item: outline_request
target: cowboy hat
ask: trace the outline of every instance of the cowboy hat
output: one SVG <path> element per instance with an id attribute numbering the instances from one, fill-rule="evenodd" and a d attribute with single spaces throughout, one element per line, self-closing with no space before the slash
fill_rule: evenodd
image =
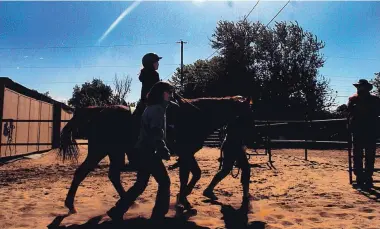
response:
<path id="1" fill-rule="evenodd" d="M 366 80 L 364 79 L 360 79 L 358 82 L 353 84 L 355 87 L 363 86 L 366 87 L 370 92 L 373 88 L 373 85 Z"/>

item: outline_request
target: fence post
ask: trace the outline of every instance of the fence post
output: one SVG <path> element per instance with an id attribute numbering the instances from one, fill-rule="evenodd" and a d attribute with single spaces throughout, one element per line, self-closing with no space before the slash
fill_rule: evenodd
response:
<path id="1" fill-rule="evenodd" d="M 4 102 L 4 92 L 5 88 L 4 83 L 3 81 L 0 81 L 0 159 L 2 156 L 2 147 L 1 142 L 2 144 L 3 127 L 3 118 Z"/>
<path id="2" fill-rule="evenodd" d="M 348 155 L 349 171 L 349 181 L 351 185 L 353 183 L 352 174 L 352 143 L 352 135 L 349 126 L 349 117 L 347 120 L 347 131 L 348 137 L 347 141 L 348 145 L 347 149 L 348 151 Z"/>
<path id="3" fill-rule="evenodd" d="M 308 159 L 308 149 L 307 145 L 308 135 L 308 130 L 307 132 L 309 124 L 307 119 L 305 119 L 305 126 L 306 124 L 305 131 L 306 129 L 305 134 L 305 155 L 304 155 L 306 162 Z"/>
<path id="4" fill-rule="evenodd" d="M 61 118 L 61 111 L 62 105 L 59 103 L 54 103 L 53 106 L 53 120 L 52 137 L 53 141 L 52 142 L 52 149 L 59 148 L 60 144 L 60 136 Z"/>
<path id="5" fill-rule="evenodd" d="M 271 147 L 270 140 L 270 136 L 269 132 L 270 133 L 269 129 L 270 127 L 268 119 L 266 125 L 267 125 L 266 140 L 266 152 L 269 156 L 269 162 L 272 163 Z"/>

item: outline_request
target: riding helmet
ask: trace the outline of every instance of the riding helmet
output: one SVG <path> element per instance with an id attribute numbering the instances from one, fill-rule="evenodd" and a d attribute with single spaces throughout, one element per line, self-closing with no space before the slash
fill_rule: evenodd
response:
<path id="1" fill-rule="evenodd" d="M 153 65 L 153 63 L 157 62 L 161 59 L 163 58 L 159 56 L 155 53 L 148 53 L 144 55 L 142 59 L 142 63 L 144 67 L 149 67 Z"/>

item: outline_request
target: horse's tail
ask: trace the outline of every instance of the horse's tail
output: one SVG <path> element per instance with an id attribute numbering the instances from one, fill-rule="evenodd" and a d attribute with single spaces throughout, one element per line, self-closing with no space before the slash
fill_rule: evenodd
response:
<path id="1" fill-rule="evenodd" d="M 73 131 L 78 128 L 75 127 L 77 127 L 78 119 L 77 115 L 74 114 L 72 118 L 61 131 L 60 140 L 60 145 L 58 153 L 58 155 L 63 161 L 68 160 L 73 160 L 73 159 L 77 161 L 79 156 L 79 148 L 76 141 L 73 136 Z"/>

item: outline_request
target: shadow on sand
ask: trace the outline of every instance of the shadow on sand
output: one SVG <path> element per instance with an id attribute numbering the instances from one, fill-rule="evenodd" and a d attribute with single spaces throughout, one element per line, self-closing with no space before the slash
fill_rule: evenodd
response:
<path id="1" fill-rule="evenodd" d="M 159 224 L 155 223 L 155 222 L 145 218 L 136 218 L 125 220 L 121 222 L 117 222 L 111 221 L 100 222 L 104 216 L 98 216 L 91 219 L 87 222 L 81 225 L 60 226 L 60 225 L 64 218 L 69 215 L 62 215 L 57 217 L 52 221 L 53 222 L 46 227 L 49 229 L 126 229 L 124 228 L 133 229 L 143 229 L 148 228 L 156 229 L 160 228 L 171 229 L 177 229 L 181 228 L 188 229 L 209 229 L 206 227 L 197 226 L 194 222 L 190 222 L 183 219 L 171 218 L 167 218 Z"/>
<path id="2" fill-rule="evenodd" d="M 230 205 L 225 205 L 217 201 L 214 201 L 208 200 L 203 202 L 208 202 L 212 204 L 221 206 L 221 212 L 223 215 L 223 219 L 225 223 L 225 228 L 228 229 L 265 229 L 266 223 L 261 221 L 256 221 L 248 222 L 249 202 L 250 201 L 244 202 L 243 201 L 241 208 L 237 209 L 235 209 Z"/>
<path id="3" fill-rule="evenodd" d="M 360 192 L 360 193 L 368 198 L 373 200 L 377 202 L 380 202 L 380 187 L 376 187 L 376 186 L 371 188 L 367 188 L 358 186 L 357 184 L 353 184 L 353 188 Z"/>
<path id="4" fill-rule="evenodd" d="M 155 222 L 145 218 L 136 218 L 125 220 L 121 222 L 107 221 L 101 222 L 103 215 L 92 218 L 87 222 L 81 225 L 60 226 L 61 222 L 69 215 L 64 215 L 58 216 L 46 227 L 49 229 L 126 229 L 124 228 L 133 229 L 148 229 L 150 228 L 155 229 L 159 228 L 172 229 L 207 229 L 207 227 L 198 226 L 195 222 L 190 222 L 185 218 L 167 218 L 159 224 L 155 223 Z M 256 221 L 248 222 L 249 201 L 243 202 L 241 208 L 235 209 L 229 205 L 225 205 L 217 201 L 206 200 L 205 202 L 221 206 L 221 212 L 223 215 L 223 219 L 225 223 L 225 228 L 230 229 L 265 229 L 266 223 L 261 221 Z"/>

